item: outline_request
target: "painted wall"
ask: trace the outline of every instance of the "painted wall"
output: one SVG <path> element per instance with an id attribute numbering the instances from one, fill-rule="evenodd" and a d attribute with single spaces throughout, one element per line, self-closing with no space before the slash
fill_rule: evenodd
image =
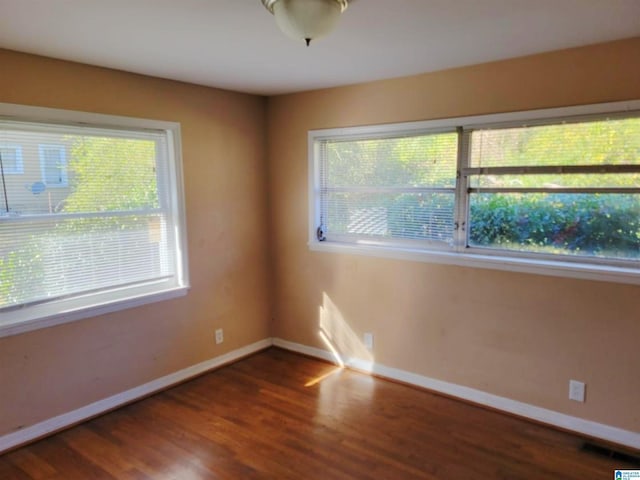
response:
<path id="1" fill-rule="evenodd" d="M 1 50 L 0 65 L 13 74 L 0 76 L 0 101 L 176 121 L 182 125 L 188 236 L 192 288 L 187 297 L 0 339 L 0 436 L 273 335 L 311 346 L 325 348 L 318 335 L 320 319 L 344 348 L 360 350 L 357 343 L 364 331 L 374 332 L 376 362 L 630 430 L 640 431 L 638 368 L 640 328 L 640 287 L 365 257 L 310 252 L 307 247 L 307 133 L 309 129 L 429 119 L 640 98 L 640 38 L 406 78 L 266 99 Z M 568 378 L 587 381 L 587 403 L 579 404 L 566 400 Z M 214 346 L 213 329 L 225 328 L 225 344 Z M 263 234 L 271 231 L 271 249 Z"/>
<path id="2" fill-rule="evenodd" d="M 634 99 L 640 99 L 640 38 L 628 40 L 404 78 L 270 98 L 268 106 L 272 248 L 275 283 L 275 313 L 274 336 L 313 347 L 326 348 L 318 336 L 321 320 L 343 350 L 362 351 L 357 344 L 364 331 L 375 333 L 374 360 L 382 364 L 640 433 L 640 384 L 637 380 L 640 363 L 640 287 L 627 285 L 338 254 L 311 252 L 308 248 L 307 130 L 420 120 Z M 587 382 L 587 402 L 583 404 L 568 401 L 569 378 Z"/>
<path id="3" fill-rule="evenodd" d="M 268 337 L 270 310 L 269 263 L 263 234 L 267 227 L 267 209 L 265 139 L 265 99 L 257 97 L 0 50 L 0 65 L 6 74 L 0 75 L 0 102 L 42 106 L 181 122 L 182 130 L 191 290 L 185 297 L 103 316 L 0 339 L 0 436 L 101 399 Z M 225 343 L 215 346 L 213 329 L 221 327 L 225 330 Z"/>

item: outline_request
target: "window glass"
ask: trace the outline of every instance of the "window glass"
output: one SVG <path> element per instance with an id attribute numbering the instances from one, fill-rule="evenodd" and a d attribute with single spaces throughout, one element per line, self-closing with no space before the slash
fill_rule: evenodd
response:
<path id="1" fill-rule="evenodd" d="M 363 241 L 410 240 L 424 240 L 451 244 L 453 229 L 454 198 L 456 175 L 457 139 L 455 132 L 435 134 L 424 134 L 394 138 L 326 141 L 322 143 L 321 190 L 322 221 L 326 229 L 327 238 L 358 237 Z"/>
<path id="2" fill-rule="evenodd" d="M 329 129 L 310 132 L 310 206 L 309 247 L 314 250 L 351 253 L 594 279 L 640 283 L 640 114 L 640 101 L 635 101 L 396 124 Z"/>
<path id="3" fill-rule="evenodd" d="M 471 135 L 471 167 L 487 167 L 484 172 L 470 177 L 469 246 L 550 254 L 638 260 L 640 250 L 640 158 L 640 118 L 565 123 L 554 125 L 473 131 Z"/>
<path id="4" fill-rule="evenodd" d="M 169 130 L 144 130 L 20 122 L 0 122 L 0 141 L 19 146 L 22 153 L 23 174 L 6 176 L 0 188 L 0 326 L 33 320 L 66 311 L 87 308 L 185 287 L 186 282 L 182 252 L 183 235 L 180 216 L 181 190 L 175 173 L 179 167 L 175 153 L 169 147 L 174 132 Z"/>

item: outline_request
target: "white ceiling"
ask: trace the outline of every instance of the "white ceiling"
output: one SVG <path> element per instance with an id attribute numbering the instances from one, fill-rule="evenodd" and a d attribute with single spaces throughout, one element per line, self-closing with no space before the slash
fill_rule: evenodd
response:
<path id="1" fill-rule="evenodd" d="M 288 39 L 277 28 L 273 17 L 258 0 L 0 0 L 0 47 L 198 84 L 267 95 L 329 87 L 420 73 L 640 35 L 640 0 L 359 0 L 351 2 L 335 32 L 307 48 Z"/>

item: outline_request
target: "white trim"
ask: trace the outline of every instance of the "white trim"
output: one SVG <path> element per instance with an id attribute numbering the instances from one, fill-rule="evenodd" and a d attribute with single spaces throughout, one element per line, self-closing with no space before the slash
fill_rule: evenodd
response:
<path id="1" fill-rule="evenodd" d="M 97 303 L 89 307 L 78 307 L 75 309 L 68 309 L 60 313 L 40 316 L 25 320 L 20 319 L 2 324 L 0 324 L 0 338 L 58 325 L 74 321 L 115 312 L 120 310 L 137 307 L 148 304 L 181 297 L 187 294 L 189 287 L 179 287 L 168 289 L 158 292 L 136 295 L 123 300 L 109 300 L 105 298 L 101 303 Z M 33 308 L 43 307 L 44 311 L 48 306 L 44 304 Z"/>
<path id="2" fill-rule="evenodd" d="M 274 337 L 272 343 L 275 346 L 283 349 L 317 358 L 333 363 L 338 364 L 334 355 L 329 351 L 292 342 L 280 338 Z"/>
<path id="3" fill-rule="evenodd" d="M 22 121 L 33 121 L 37 123 L 55 123 L 67 125 L 84 125 L 89 124 L 93 127 L 105 127 L 117 129 L 164 130 L 173 130 L 179 123 L 152 119 L 104 114 L 75 110 L 70 110 L 5 103 L 0 103 L 0 115 L 3 120 Z M 83 118 L 79 121 L 79 115 Z"/>
<path id="4" fill-rule="evenodd" d="M 480 268 L 630 284 L 640 284 L 640 262 L 625 260 L 590 259 L 583 257 L 570 258 L 566 260 L 549 255 L 542 258 L 537 254 L 529 254 L 525 252 L 510 252 L 487 249 L 486 254 L 477 249 L 465 248 L 466 241 L 461 238 L 467 235 L 459 229 L 451 236 L 455 247 L 445 250 L 434 248 L 426 242 L 415 248 L 403 246 L 401 241 L 390 244 L 368 242 L 359 238 L 350 243 L 336 236 L 333 240 L 317 241 L 316 230 L 320 220 L 319 171 L 320 167 L 319 142 L 328 139 L 350 139 L 379 138 L 451 131 L 455 127 L 464 131 L 480 126 L 486 128 L 565 121 L 577 121 L 598 115 L 623 116 L 640 110 L 640 100 L 625 101 L 525 111 L 400 123 L 314 130 L 308 131 L 308 194 L 309 198 L 308 235 L 308 246 L 311 251 L 351 254 Z M 460 225 L 467 223 L 463 217 L 467 210 L 467 196 L 460 192 L 467 187 L 459 180 L 457 184 L 455 207 L 456 211 L 456 222 Z M 464 134 L 458 147 L 468 148 Z M 461 148 L 459 152 L 458 171 L 463 165 Z"/>
<path id="5" fill-rule="evenodd" d="M 353 369 L 409 384 L 505 412 L 591 437 L 630 447 L 636 449 L 640 449 L 640 433 L 631 431 L 568 415 L 533 405 L 499 396 L 475 389 L 447 382 L 372 362 L 352 358 L 343 360 L 346 366 Z M 333 363 L 337 363 L 330 352 L 316 348 L 280 339 L 274 337 L 272 345 L 285 349 L 325 360 Z"/>
<path id="6" fill-rule="evenodd" d="M 91 418 L 172 386 L 216 368 L 220 367 L 272 346 L 272 340 L 268 338 L 262 340 L 211 359 L 175 372 L 152 381 L 87 405 L 72 411 L 57 416 L 0 437 L 0 453 L 51 434 L 74 425 Z"/>
<path id="7" fill-rule="evenodd" d="M 337 364 L 335 357 L 329 351 L 277 338 L 267 338 L 262 340 L 149 382 L 90 404 L 5 435 L 0 437 L 0 453 L 7 451 L 69 427 L 182 382 L 191 378 L 233 362 L 269 347 L 274 346 Z M 348 359 L 346 365 L 351 368 L 434 391 L 571 431 L 633 448 L 640 449 L 640 433 L 630 431 L 575 417 L 474 389 L 435 379 L 379 364 L 356 359 Z"/>
<path id="8" fill-rule="evenodd" d="M 171 222 L 167 232 L 171 243 L 175 248 L 176 271 L 168 280 L 160 278 L 138 285 L 101 290 L 95 293 L 79 293 L 67 298 L 52 300 L 43 303 L 7 309 L 0 321 L 0 338 L 7 336 L 78 320 L 137 306 L 185 295 L 189 288 L 187 237 L 180 130 L 180 124 L 175 122 L 39 107 L 0 103 L 0 127 L 13 128 L 21 123 L 38 130 L 48 131 L 52 129 L 66 132 L 70 126 L 98 132 L 108 129 L 108 133 L 123 137 L 140 136 L 146 138 L 152 135 L 166 139 L 167 153 L 169 157 L 166 162 L 166 184 L 172 187 L 167 194 L 168 205 L 166 209 L 167 219 Z M 45 144 L 39 145 L 41 173 L 44 181 L 43 148 L 53 147 L 62 149 L 65 168 L 67 164 L 67 147 L 61 144 Z M 68 187 L 68 172 L 64 168 L 63 184 L 50 185 L 46 187 Z M 1 222 L 20 221 L 19 217 L 4 217 Z"/>
<path id="9" fill-rule="evenodd" d="M 640 110 L 640 100 L 624 101 L 544 109 L 450 118 L 420 121 L 323 129 L 309 131 L 309 138 L 314 140 L 323 139 L 328 139 L 338 136 L 346 139 L 350 137 L 354 138 L 379 137 L 380 135 L 407 134 L 423 132 L 450 131 L 456 127 L 469 128 L 480 125 L 501 126 L 517 123 L 558 118 L 576 118 L 608 113 L 631 112 Z"/>
<path id="10" fill-rule="evenodd" d="M 640 285 L 640 270 L 606 265 L 576 263 L 551 260 L 536 260 L 528 258 L 510 257 L 495 255 L 484 255 L 473 253 L 462 253 L 454 251 L 425 250 L 396 247 L 341 243 L 328 241 L 321 242 L 314 241 L 307 244 L 311 251 L 330 253 L 339 253 L 429 263 L 527 273 L 550 276 L 622 283 Z"/>

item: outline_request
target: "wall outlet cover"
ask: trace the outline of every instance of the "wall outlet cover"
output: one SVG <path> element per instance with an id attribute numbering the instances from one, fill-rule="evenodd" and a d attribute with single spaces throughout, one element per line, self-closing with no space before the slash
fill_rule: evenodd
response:
<path id="1" fill-rule="evenodd" d="M 569 385 L 569 399 L 580 402 L 585 402 L 585 383 L 575 380 L 570 380 Z"/>
<path id="2" fill-rule="evenodd" d="M 216 344 L 218 344 L 223 343 L 224 339 L 223 329 L 216 329 L 215 332 L 215 340 Z"/>

